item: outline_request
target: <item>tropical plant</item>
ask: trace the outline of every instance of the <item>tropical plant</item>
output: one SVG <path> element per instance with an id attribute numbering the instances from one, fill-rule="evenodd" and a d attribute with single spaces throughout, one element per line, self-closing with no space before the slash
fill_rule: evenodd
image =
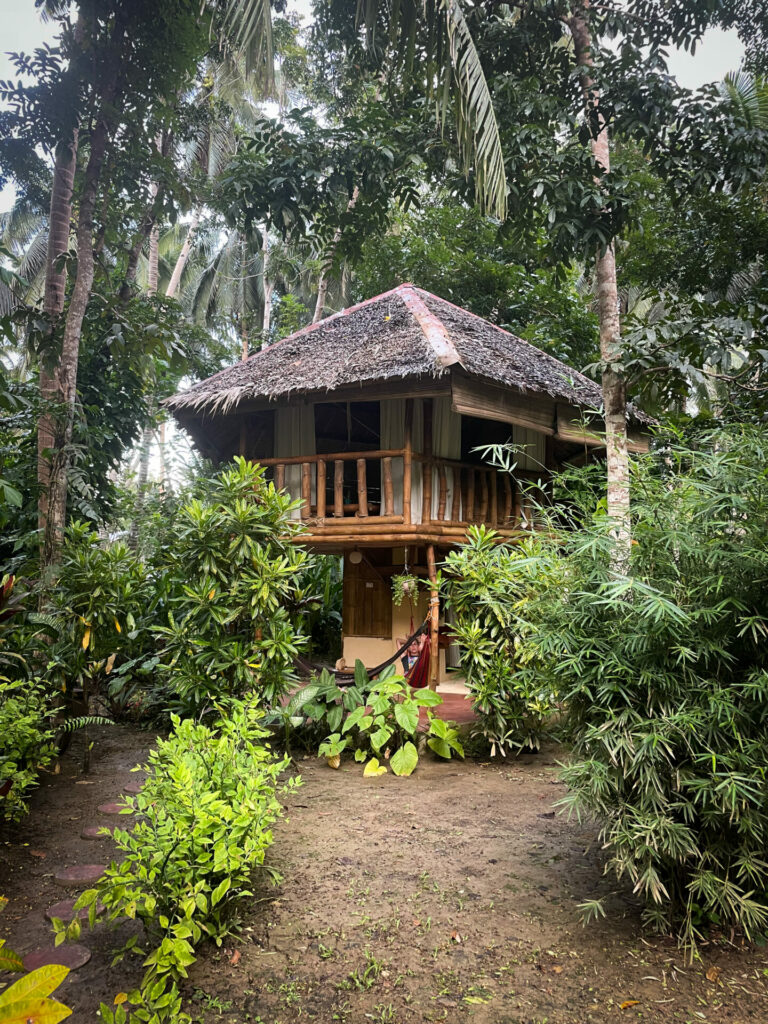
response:
<path id="1" fill-rule="evenodd" d="M 134 555 L 122 541 L 104 542 L 88 524 L 74 522 L 68 527 L 51 611 L 54 639 L 47 650 L 48 660 L 46 675 L 56 689 L 69 696 L 75 688 L 82 692 L 82 700 L 87 705 L 91 695 L 99 694 L 109 702 L 113 713 L 123 712 L 136 694 L 137 688 L 149 679 L 157 663 L 152 625 L 167 596 L 164 591 L 166 580 L 162 572 L 151 576 L 149 567 Z"/>
<path id="2" fill-rule="evenodd" d="M 471 526 L 466 545 L 449 553 L 441 569 L 441 580 L 447 606 L 453 610 L 455 621 L 451 632 L 461 651 L 461 667 L 470 692 L 478 729 L 491 746 L 492 757 L 498 750 L 503 756 L 507 750 L 538 749 L 546 734 L 549 720 L 556 707 L 554 685 L 539 663 L 526 661 L 524 639 L 532 628 L 531 615 L 540 591 L 549 588 L 556 592 L 558 563 L 551 564 L 538 558 L 539 543 L 534 537 L 515 544 L 506 544 L 496 532 L 484 526 Z"/>
<path id="3" fill-rule="evenodd" d="M 421 709 L 425 709 L 426 721 L 425 733 L 427 745 L 440 757 L 450 759 L 454 752 L 463 758 L 463 748 L 456 729 L 434 715 L 432 709 L 443 703 L 440 695 L 430 689 L 413 689 L 391 666 L 382 672 L 378 678 L 367 686 L 367 695 L 344 716 L 344 707 L 336 705 L 343 720 L 340 730 L 332 734 L 320 747 L 320 756 L 337 757 L 347 745 L 348 740 L 340 738 L 353 730 L 357 745 L 355 759 L 361 761 L 366 759 L 366 748 L 373 754 L 377 762 L 373 772 L 379 769 L 378 757 L 388 761 L 394 774 L 405 776 L 412 774 L 418 764 L 419 756 L 416 744 Z M 368 676 L 361 662 L 356 662 L 356 677 Z"/>
<path id="4" fill-rule="evenodd" d="M 55 741 L 56 731 L 52 724 L 54 710 L 50 692 L 39 679 L 10 680 L 0 675 L 0 822 L 18 821 L 28 810 L 27 797 L 29 792 L 37 783 L 39 773 L 57 756 Z"/>
<path id="5" fill-rule="evenodd" d="M 264 468 L 237 457 L 232 465 L 200 484 L 199 495 L 178 512 L 176 540 L 167 563 L 176 588 L 167 612 L 167 624 L 153 629 L 161 646 L 160 671 L 165 674 L 171 694 L 183 710 L 200 712 L 212 702 L 255 693 L 265 707 L 277 702 L 288 687 L 294 659 L 305 640 L 298 629 L 305 595 L 301 578 L 309 557 L 305 550 L 291 542 L 301 528 L 290 519 L 292 500 L 266 481 Z"/>
<path id="6" fill-rule="evenodd" d="M 234 913 L 238 903 L 249 895 L 255 869 L 262 866 L 272 839 L 271 826 L 283 814 L 278 795 L 278 777 L 288 762 L 275 759 L 264 742 L 268 735 L 261 725 L 262 714 L 255 702 L 235 702 L 212 727 L 174 717 L 172 735 L 152 749 L 147 766 L 148 778 L 139 795 L 127 803 L 139 818 L 132 830 L 115 829 L 112 836 L 124 858 L 109 867 L 95 887 L 79 896 L 74 911 L 87 908 L 91 928 L 101 918 L 114 922 L 126 917 L 141 919 L 154 946 L 144 961 L 146 971 L 139 991 L 129 993 L 126 1002 L 133 1007 L 132 1019 L 157 1024 L 191 1019 L 182 1012 L 178 985 L 195 959 L 195 947 L 207 937 L 219 945 L 235 926 Z M 80 935 L 78 916 L 71 922 L 54 921 L 58 942 Z M 124 946 L 123 955 L 137 948 L 137 936 Z M 281 791 L 293 790 L 301 781 L 292 778 Z"/>
<path id="7" fill-rule="evenodd" d="M 768 667 L 766 663 L 768 550 L 768 447 L 764 427 L 717 430 L 691 441 L 671 431 L 658 438 L 658 452 L 633 461 L 633 550 L 627 575 L 617 574 L 611 555 L 611 526 L 603 505 L 573 506 L 572 531 L 553 518 L 535 560 L 547 585 L 529 604 L 531 625 L 521 636 L 517 660 L 544 667 L 566 707 L 565 734 L 572 747 L 562 774 L 569 791 L 562 805 L 576 814 L 597 817 L 607 870 L 627 879 L 645 905 L 644 920 L 658 931 L 673 931 L 692 950 L 710 925 L 738 929 L 754 940 L 768 931 L 768 871 L 764 856 L 768 806 L 764 753 L 768 742 Z M 530 575 L 530 566 L 522 564 L 523 585 Z M 599 913 L 599 904 L 590 901 L 585 910 Z"/>

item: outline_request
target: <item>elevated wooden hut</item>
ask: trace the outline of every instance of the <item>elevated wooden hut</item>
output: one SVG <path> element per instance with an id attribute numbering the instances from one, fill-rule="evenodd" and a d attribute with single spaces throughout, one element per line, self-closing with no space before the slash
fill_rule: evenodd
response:
<path id="1" fill-rule="evenodd" d="M 410 609 L 393 607 L 391 577 L 406 567 L 434 583 L 436 564 L 448 549 L 463 542 L 469 523 L 485 523 L 512 538 L 526 521 L 530 499 L 519 483 L 532 480 L 546 492 L 551 476 L 564 464 L 600 449 L 600 389 L 589 379 L 525 341 L 432 294 L 406 284 L 307 327 L 172 397 L 166 404 L 203 454 L 220 463 L 238 454 L 265 465 L 276 483 L 302 502 L 299 515 L 307 529 L 301 541 L 316 550 L 344 555 L 343 657 L 350 666 L 359 657 L 370 667 L 385 660 L 396 650 L 396 638 L 408 635 Z M 477 448 L 510 440 L 525 447 L 513 476 L 490 469 Z M 431 604 L 434 683 L 445 675 L 446 653 L 436 657 L 439 607 L 433 590 Z M 630 409 L 630 440 L 634 448 L 647 448 L 646 417 Z M 415 614 L 427 614 L 427 594 Z"/>

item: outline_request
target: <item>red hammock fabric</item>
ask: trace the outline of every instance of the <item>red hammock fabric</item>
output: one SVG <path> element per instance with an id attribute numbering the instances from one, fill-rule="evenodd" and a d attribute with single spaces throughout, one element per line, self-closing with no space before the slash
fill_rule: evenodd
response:
<path id="1" fill-rule="evenodd" d="M 407 676 L 407 680 L 410 686 L 414 688 L 423 688 L 427 686 L 429 681 L 430 653 L 430 645 L 428 636 L 424 636 L 422 640 L 421 650 L 416 661 L 410 670 Z"/>

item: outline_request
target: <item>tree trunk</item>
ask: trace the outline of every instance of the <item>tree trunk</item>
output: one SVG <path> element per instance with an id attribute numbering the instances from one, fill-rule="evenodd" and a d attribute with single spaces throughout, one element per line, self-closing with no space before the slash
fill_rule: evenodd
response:
<path id="1" fill-rule="evenodd" d="M 81 333 L 94 279 L 94 221 L 100 179 L 110 132 L 108 112 L 114 103 L 119 77 L 119 51 L 123 30 L 123 19 L 119 18 L 115 24 L 114 37 L 117 52 L 113 54 L 113 68 L 101 91 L 101 109 L 90 134 L 89 155 L 80 196 L 77 230 L 77 274 L 65 321 L 61 352 L 54 376 L 55 399 L 57 404 L 53 449 L 48 482 L 48 500 L 41 560 L 41 576 L 58 561 L 65 529 L 68 473 L 76 403 L 77 374 Z"/>
<path id="2" fill-rule="evenodd" d="M 269 246 L 268 225 L 265 225 L 263 234 L 262 257 L 262 276 L 263 302 L 261 338 L 261 348 L 266 347 L 269 343 L 268 339 L 271 322 L 271 307 L 274 282 L 269 280 Z"/>
<path id="3" fill-rule="evenodd" d="M 600 332 L 600 349 L 603 366 L 602 383 L 605 423 L 607 466 L 607 513 L 616 523 L 616 539 L 620 551 L 619 558 L 622 562 L 628 553 L 631 533 L 629 471 L 626 414 L 626 384 L 622 374 L 614 368 L 622 356 L 621 334 L 614 246 L 612 242 L 596 259 L 596 277 Z M 581 79 L 584 95 L 586 116 L 591 124 L 598 119 L 592 134 L 591 147 L 595 161 L 606 173 L 610 171 L 610 146 L 607 126 L 598 111 L 599 91 L 589 70 L 593 66 L 590 32 L 587 19 L 589 3 L 585 0 L 581 12 L 569 19 L 577 62 L 581 69 Z"/>
<path id="4" fill-rule="evenodd" d="M 195 234 L 199 225 L 200 219 L 199 213 L 195 212 L 190 223 L 185 240 L 179 254 L 166 291 L 166 297 L 171 298 L 175 298 L 179 289 L 182 276 L 190 255 Z"/>
<path id="5" fill-rule="evenodd" d="M 328 290 L 328 270 L 333 261 L 342 233 L 340 225 L 335 232 L 327 259 L 321 271 L 318 283 L 318 294 L 312 322 L 315 323 L 322 319 Z M 359 187 L 355 185 L 346 209 L 347 213 L 351 212 L 355 207 L 359 194 Z"/>
<path id="6" fill-rule="evenodd" d="M 44 309 L 51 322 L 51 333 L 64 308 L 67 275 L 66 264 L 58 258 L 69 250 L 72 204 L 77 156 L 78 131 L 75 127 L 70 138 L 59 145 L 56 152 L 53 175 L 49 220 L 44 297 Z M 55 443 L 55 424 L 52 406 L 57 396 L 55 376 L 50 373 L 47 364 L 50 354 L 42 353 L 40 358 L 39 381 L 41 408 L 38 422 L 37 441 L 38 456 L 37 477 L 39 488 L 38 513 L 38 526 L 42 543 L 48 517 L 48 495 L 51 467 L 51 456 Z"/>

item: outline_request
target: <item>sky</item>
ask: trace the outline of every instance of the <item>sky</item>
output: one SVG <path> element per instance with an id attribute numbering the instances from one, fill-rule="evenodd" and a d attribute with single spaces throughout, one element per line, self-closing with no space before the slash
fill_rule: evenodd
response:
<path id="1" fill-rule="evenodd" d="M 693 55 L 681 50 L 671 51 L 669 58 L 670 70 L 684 87 L 695 88 L 703 84 L 722 79 L 728 71 L 737 70 L 743 54 L 743 47 L 734 31 L 711 30 Z M 9 52 L 30 51 L 46 42 L 53 42 L 56 26 L 41 21 L 33 0 L 0 0 L 0 23 L 2 30 L 0 37 L 0 81 L 14 77 L 14 68 L 8 56 Z M 9 209 L 13 201 L 13 188 L 9 186 L 0 191 L 0 212 Z M 289 5 L 305 14 L 308 6 L 306 0 L 295 0 Z"/>

